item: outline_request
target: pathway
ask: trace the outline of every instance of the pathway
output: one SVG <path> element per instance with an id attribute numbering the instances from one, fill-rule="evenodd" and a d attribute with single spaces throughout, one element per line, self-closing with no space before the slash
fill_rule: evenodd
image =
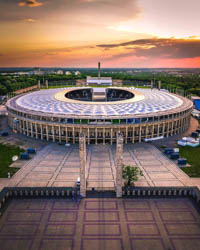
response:
<path id="1" fill-rule="evenodd" d="M 40 187 L 44 186 L 67 187 L 76 186 L 77 179 L 80 175 L 80 168 L 79 149 L 78 145 L 72 145 L 69 147 L 60 146 L 54 143 L 52 143 L 37 152 L 36 156 L 25 164 L 11 179 L 0 179 L 0 188 L 7 186 L 15 186 Z M 200 178 L 189 178 L 177 165 L 154 146 L 146 143 L 130 145 L 132 144 L 124 145 L 124 152 L 123 159 L 125 165 L 137 165 L 143 172 L 144 176 L 139 178 L 138 182 L 135 183 L 136 186 L 198 186 L 200 189 Z M 115 164 L 115 145 L 91 145 L 87 147 L 88 189 L 93 187 L 96 189 L 108 189 L 113 190 L 115 187 L 115 177 L 116 173 Z"/>

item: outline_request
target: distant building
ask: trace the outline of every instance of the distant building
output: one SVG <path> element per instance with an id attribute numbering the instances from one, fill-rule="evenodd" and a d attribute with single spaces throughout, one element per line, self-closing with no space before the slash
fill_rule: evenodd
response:
<path id="1" fill-rule="evenodd" d="M 106 85 L 111 86 L 112 84 L 112 78 L 110 77 L 103 77 L 97 78 L 99 77 L 93 77 L 87 76 L 86 86 L 87 85 Z"/>
<path id="2" fill-rule="evenodd" d="M 66 71 L 65 74 L 66 75 L 71 75 L 71 72 L 70 71 Z"/>
<path id="3" fill-rule="evenodd" d="M 30 75 L 30 73 L 28 72 L 19 72 L 7 73 L 3 72 L 5 73 L 0 73 L 0 75 L 11 75 L 15 77 L 22 75 Z"/>
<path id="4" fill-rule="evenodd" d="M 98 85 L 111 86 L 112 84 L 112 78 L 110 77 L 101 77 L 101 66 L 99 61 L 98 66 L 98 77 L 93 77 L 87 76 L 86 85 Z"/>
<path id="5" fill-rule="evenodd" d="M 63 70 L 58 70 L 56 73 L 56 74 L 61 75 L 63 75 Z"/>
<path id="6" fill-rule="evenodd" d="M 82 74 L 80 73 L 82 72 L 77 71 L 73 74 L 78 75 Z"/>
<path id="7" fill-rule="evenodd" d="M 29 72 L 16 72 L 17 75 L 29 75 Z"/>
<path id="8" fill-rule="evenodd" d="M 40 68 L 35 68 L 32 74 L 35 75 L 44 75 L 44 71 L 41 71 Z"/>

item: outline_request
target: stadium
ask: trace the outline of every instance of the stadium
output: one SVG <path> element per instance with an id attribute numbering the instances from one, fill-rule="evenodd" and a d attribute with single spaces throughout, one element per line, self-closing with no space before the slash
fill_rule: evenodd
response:
<path id="1" fill-rule="evenodd" d="M 38 91 L 14 97 L 7 102 L 8 118 L 9 126 L 17 133 L 44 140 L 62 143 L 79 143 L 79 135 L 83 132 L 86 137 L 86 142 L 89 144 L 109 143 L 110 144 L 116 143 L 117 132 L 122 132 L 124 139 L 124 143 L 132 143 L 146 141 L 171 136 L 183 132 L 189 127 L 190 119 L 193 103 L 186 98 L 168 92 L 163 90 L 142 88 L 108 87 L 107 88 L 76 87 L 74 88 L 52 89 Z"/>

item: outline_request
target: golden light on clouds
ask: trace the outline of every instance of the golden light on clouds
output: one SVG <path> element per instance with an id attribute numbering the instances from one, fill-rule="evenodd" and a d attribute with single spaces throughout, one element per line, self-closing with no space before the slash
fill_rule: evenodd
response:
<path id="1" fill-rule="evenodd" d="M 29 18 L 27 19 L 25 19 L 25 21 L 31 23 L 35 23 L 37 21 L 35 19 Z"/>
<path id="2" fill-rule="evenodd" d="M 113 29 L 113 30 L 121 32 L 121 31 L 124 32 L 134 32 L 133 28 L 131 26 L 123 25 L 119 25 L 117 26 L 110 26 L 106 27 L 109 29 Z"/>
<path id="3" fill-rule="evenodd" d="M 27 0 L 25 1 L 20 2 L 19 1 L 18 6 L 23 7 L 23 6 L 34 7 L 39 7 L 43 5 L 43 3 L 41 2 L 36 1 L 38 0 Z"/>
<path id="4" fill-rule="evenodd" d="M 166 1 L 156 0 L 42 0 L 10 0 L 6 1 L 0 1 L 0 28 L 1 32 L 0 47 L 0 67 L 11 66 L 46 66 L 91 67 L 95 66 L 97 61 L 101 60 L 105 67 L 165 67 L 171 63 L 171 67 L 181 65 L 189 67 L 200 67 L 200 31 L 199 33 L 200 21 L 199 14 L 200 4 L 200 0 L 168 0 Z"/>

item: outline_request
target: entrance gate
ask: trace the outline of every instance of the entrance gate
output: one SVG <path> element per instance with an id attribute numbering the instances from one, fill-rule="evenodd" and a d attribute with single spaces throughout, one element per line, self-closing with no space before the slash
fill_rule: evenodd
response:
<path id="1" fill-rule="evenodd" d="M 117 137 L 115 166 L 114 167 L 113 158 L 109 155 L 112 155 L 110 149 L 106 148 L 106 145 L 94 145 L 94 152 L 90 151 L 89 160 L 90 158 L 90 164 L 87 164 L 86 155 L 86 142 L 85 135 L 82 133 L 79 138 L 80 162 L 80 192 L 83 197 L 86 197 L 86 194 L 92 196 L 102 197 L 107 196 L 112 196 L 114 195 L 118 197 L 122 197 L 122 178 L 123 156 L 123 136 L 119 133 Z M 97 152 L 101 150 L 101 155 Z M 112 165 L 111 162 L 111 157 L 112 159 Z"/>

